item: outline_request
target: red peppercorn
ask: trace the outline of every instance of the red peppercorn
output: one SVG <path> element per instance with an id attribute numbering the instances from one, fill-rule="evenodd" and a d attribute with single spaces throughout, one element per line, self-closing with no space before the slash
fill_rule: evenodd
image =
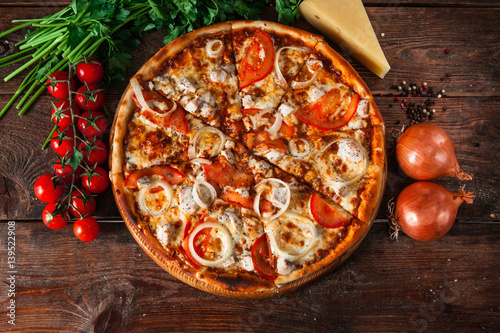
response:
<path id="1" fill-rule="evenodd" d="M 400 100 L 400 98 L 399 97 L 395 97 L 394 101 L 395 100 L 397 102 L 401 101 Z"/>
<path id="2" fill-rule="evenodd" d="M 446 49 L 445 50 L 445 54 L 449 54 L 450 53 L 450 49 L 448 48 Z"/>

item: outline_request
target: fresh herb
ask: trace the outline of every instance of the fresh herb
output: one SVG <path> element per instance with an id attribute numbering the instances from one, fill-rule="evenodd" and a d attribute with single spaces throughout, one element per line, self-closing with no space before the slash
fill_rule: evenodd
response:
<path id="1" fill-rule="evenodd" d="M 141 37 L 145 34 L 163 28 L 166 32 L 164 39 L 165 44 L 185 33 L 197 28 L 217 22 L 239 19 L 258 19 L 264 6 L 270 3 L 270 0 L 226 0 L 222 1 L 210 0 L 150 0 L 146 1 L 132 0 L 74 0 L 69 6 L 58 12 L 40 19 L 13 20 L 21 24 L 0 34 L 0 38 L 20 29 L 32 26 L 34 30 L 29 30 L 24 39 L 16 44 L 19 48 L 19 52 L 0 59 L 0 68 L 26 59 L 30 59 L 3 79 L 8 81 L 27 69 L 32 69 L 7 104 L 0 112 L 0 119 L 19 97 L 24 95 L 15 108 L 20 109 L 19 115 L 23 115 L 44 91 L 45 76 L 62 68 L 66 68 L 69 63 L 77 63 L 87 58 L 96 57 L 102 60 L 108 74 L 105 86 L 120 87 L 130 66 L 131 53 L 141 42 Z M 295 22 L 299 18 L 298 7 L 302 0 L 276 0 L 276 6 L 280 22 L 287 23 Z"/>
<path id="2" fill-rule="evenodd" d="M 303 0 L 276 0 L 276 9 L 278 13 L 278 21 L 282 23 L 286 23 L 288 24 L 296 22 L 300 18 L 300 14 L 298 10 L 299 5 L 301 4 Z"/>

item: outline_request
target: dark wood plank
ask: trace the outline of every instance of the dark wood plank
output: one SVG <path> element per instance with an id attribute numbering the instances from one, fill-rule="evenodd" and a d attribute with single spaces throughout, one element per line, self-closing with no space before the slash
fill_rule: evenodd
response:
<path id="1" fill-rule="evenodd" d="M 297 332 L 324 331 L 347 332 L 369 331 L 374 332 L 410 331 L 431 332 L 496 332 L 500 327 L 500 311 L 498 305 L 500 266 L 491 263 L 500 256 L 499 225 L 485 224 L 456 224 L 445 238 L 431 243 L 416 242 L 403 235 L 398 242 L 389 240 L 386 225 L 376 223 L 358 250 L 338 269 L 298 291 L 278 297 L 262 300 L 245 300 L 224 298 L 199 291 L 178 281 L 160 268 L 139 248 L 123 224 L 101 224 L 101 233 L 98 239 L 90 243 L 82 243 L 72 236 L 70 227 L 54 233 L 42 224 L 16 223 L 16 326 L 6 325 L 6 307 L 0 309 L 3 331 L 30 331 L 105 332 L 226 331 L 268 331 Z M 2 304 L 7 301 L 7 284 L 2 284 Z M 2 264 L 0 279 L 6 281 L 6 270 Z M 0 226 L 0 234 L 6 235 L 7 227 L 4 222 Z M 1 244 L 5 244 L 6 237 L 2 237 Z"/>
<path id="2" fill-rule="evenodd" d="M 385 92 L 394 84 L 403 80 L 420 83 L 426 82 L 430 85 L 444 88 L 450 96 L 500 96 L 500 62 L 495 57 L 500 51 L 500 26 L 496 23 L 500 13 L 500 9 L 449 8 L 369 7 L 367 11 L 370 17 L 377 35 L 392 68 L 384 80 L 380 79 L 366 69 L 339 47 L 331 43 L 333 47 L 349 60 L 374 93 Z M 143 63 L 162 46 L 160 34 L 147 37 L 143 46 L 149 51 L 134 54 L 134 62 L 138 64 Z M 12 18 L 26 17 L 26 11 L 21 8 L 11 8 L 8 15 L 0 17 L 0 31 L 10 28 Z M 22 77 L 0 85 L 0 94 L 11 94 L 17 89 Z M 23 37 L 18 33 L 8 38 L 8 44 L 4 46 L 4 55 L 8 55 L 13 43 Z M 296 26 L 303 29 L 315 31 L 305 20 L 301 20 Z M 18 67 L 12 66 L 0 69 L 0 77 L 3 77 Z M 451 81 L 441 81 L 448 74 Z M 448 47 L 451 51 L 448 55 L 444 52 Z M 270 13 L 265 16 L 269 18 L 275 17 Z M 28 17 L 37 16 L 33 12 Z M 379 37 L 382 32 L 386 37 Z M 449 27 L 461 27 L 454 29 Z"/>

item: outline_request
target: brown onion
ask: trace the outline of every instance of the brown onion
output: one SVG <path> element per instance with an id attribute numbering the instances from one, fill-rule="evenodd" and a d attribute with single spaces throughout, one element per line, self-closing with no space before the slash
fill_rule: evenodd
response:
<path id="1" fill-rule="evenodd" d="M 455 152 L 452 141 L 443 129 L 436 125 L 429 123 L 419 123 L 409 127 L 401 136 L 397 141 L 396 150 L 396 157 L 400 167 L 409 177 L 418 180 L 429 180 L 439 178 L 443 176 L 452 176 L 457 177 L 462 180 L 472 180 L 472 174 L 468 174 L 461 170 L 456 159 Z"/>
<path id="2" fill-rule="evenodd" d="M 474 196 L 472 193 L 464 191 L 453 193 L 440 185 L 431 182 L 421 181 L 410 185 L 401 192 L 397 200 L 394 216 L 390 205 L 389 210 L 391 215 L 389 219 L 392 227 L 395 231 L 393 235 L 397 237 L 397 233 L 400 227 L 406 235 L 414 239 L 421 241 L 428 241 L 437 239 L 445 235 L 454 223 L 459 206 L 465 201 L 468 203 L 473 203 Z"/>

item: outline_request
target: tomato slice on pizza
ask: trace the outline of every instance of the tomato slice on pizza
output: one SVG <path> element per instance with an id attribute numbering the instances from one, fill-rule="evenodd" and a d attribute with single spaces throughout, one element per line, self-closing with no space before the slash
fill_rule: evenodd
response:
<path id="1" fill-rule="evenodd" d="M 276 139 L 272 140 L 269 140 L 258 143 L 255 147 L 255 150 L 259 151 L 261 153 L 265 154 L 270 151 L 274 150 L 281 153 L 285 153 L 286 151 L 286 147 L 284 141 L 281 139 Z"/>
<path id="2" fill-rule="evenodd" d="M 138 101 L 139 98 L 134 94 L 133 98 L 136 106 L 140 108 L 147 119 L 155 123 L 161 124 L 165 127 L 169 127 L 179 133 L 188 134 L 188 126 L 184 111 L 178 104 L 169 100 L 159 93 L 155 91 L 146 90 L 142 89 L 141 92 L 142 98 L 148 105 L 148 109 Z"/>
<path id="3" fill-rule="evenodd" d="M 264 278 L 270 280 L 276 280 L 275 271 L 272 266 L 272 253 L 271 253 L 266 234 L 265 233 L 257 239 L 252 247 L 251 253 L 253 265 L 258 274 Z"/>
<path id="4" fill-rule="evenodd" d="M 246 173 L 238 170 L 223 158 L 220 158 L 217 162 L 209 164 L 203 164 L 203 168 L 207 179 L 207 181 L 216 183 L 220 187 L 230 186 L 234 188 L 245 187 L 250 187 L 253 182 L 253 176 Z"/>
<path id="5" fill-rule="evenodd" d="M 311 214 L 314 218 L 317 223 L 326 228 L 337 228 L 345 226 L 351 219 L 352 217 L 344 212 L 341 212 L 338 208 L 334 207 L 323 199 L 316 193 L 313 193 L 310 200 L 310 206 Z"/>
<path id="6" fill-rule="evenodd" d="M 247 87 L 254 82 L 259 81 L 266 77 L 272 71 L 274 62 L 275 53 L 272 39 L 269 35 L 260 30 L 256 30 L 254 35 L 250 43 L 247 47 L 240 65 L 240 70 L 238 71 L 239 87 L 240 90 Z"/>
<path id="7" fill-rule="evenodd" d="M 245 196 L 238 192 L 234 190 L 230 189 L 225 189 L 221 195 L 221 199 L 231 204 L 244 208 L 249 209 L 253 209 L 254 201 L 253 199 L 247 196 Z"/>
<path id="8" fill-rule="evenodd" d="M 127 177 L 125 181 L 125 187 L 137 188 L 138 182 L 139 178 L 157 176 L 162 179 L 166 180 L 171 185 L 175 185 L 181 183 L 185 177 L 184 173 L 175 168 L 168 166 L 153 166 L 148 168 L 134 171 L 130 173 Z"/>
<path id="9" fill-rule="evenodd" d="M 342 102 L 339 89 L 334 89 L 329 91 L 316 101 L 295 113 L 295 114 L 300 120 L 321 130 L 334 130 L 343 126 L 351 120 L 355 113 L 356 113 L 359 101 L 359 95 L 354 93 L 351 97 L 350 103 L 346 109 L 342 109 Z"/>

